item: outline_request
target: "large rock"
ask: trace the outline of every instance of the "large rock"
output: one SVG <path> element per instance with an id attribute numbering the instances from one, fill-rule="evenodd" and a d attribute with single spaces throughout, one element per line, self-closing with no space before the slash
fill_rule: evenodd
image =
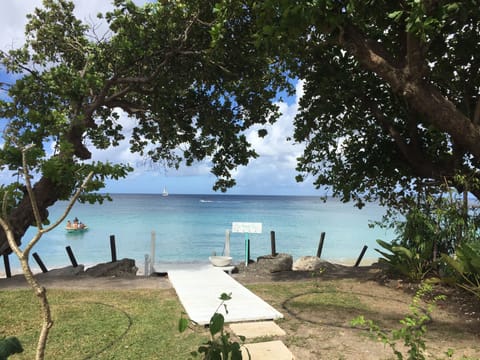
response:
<path id="1" fill-rule="evenodd" d="M 76 267 L 71 266 L 49 270 L 47 273 L 42 273 L 38 275 L 44 276 L 53 277 L 67 277 L 76 276 L 80 275 L 84 273 L 84 265 L 81 265 L 81 264 Z"/>
<path id="2" fill-rule="evenodd" d="M 323 269 L 326 263 L 319 258 L 315 256 L 303 256 L 296 260 L 293 264 L 292 269 L 295 271 L 315 271 Z"/>
<path id="3" fill-rule="evenodd" d="M 267 255 L 258 257 L 256 265 L 257 270 L 266 272 L 270 273 L 286 271 L 291 271 L 292 269 L 293 257 L 290 255 L 281 253 L 274 256 L 272 255 Z"/>
<path id="4" fill-rule="evenodd" d="M 109 276 L 120 277 L 124 277 L 129 276 L 136 275 L 138 269 L 135 265 L 135 260 L 126 258 L 115 262 L 102 263 L 87 269 L 85 272 L 88 275 L 95 277 Z"/>

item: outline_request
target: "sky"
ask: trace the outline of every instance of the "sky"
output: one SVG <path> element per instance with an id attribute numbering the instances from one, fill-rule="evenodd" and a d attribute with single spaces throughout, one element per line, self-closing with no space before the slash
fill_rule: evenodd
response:
<path id="1" fill-rule="evenodd" d="M 234 188 L 228 190 L 227 194 L 255 195 L 308 195 L 323 196 L 325 191 L 315 189 L 312 178 L 297 184 L 295 177 L 296 158 L 302 154 L 304 146 L 286 140 L 293 135 L 293 120 L 298 108 L 298 101 L 302 95 L 302 83 L 300 80 L 296 86 L 297 90 L 296 95 L 278 104 L 282 114 L 274 125 L 267 127 L 269 135 L 262 139 L 257 136 L 257 128 L 253 127 L 245 133 L 247 138 L 259 155 L 257 159 L 252 159 L 247 166 L 239 167 L 233 174 L 237 184 Z M 212 194 L 215 177 L 211 174 L 208 162 L 198 163 L 190 167 L 182 167 L 178 170 L 149 165 L 143 158 L 129 152 L 127 139 L 117 147 L 104 151 L 92 150 L 92 158 L 98 160 L 108 160 L 112 162 L 128 162 L 136 169 L 127 178 L 109 182 L 105 191 L 111 193 L 161 193 L 165 186 L 170 194 Z M 36 6 L 41 6 L 41 0 L 23 0 L 7 1 L 3 0 L 1 4 L 0 21 L 2 28 L 0 35 L 0 49 L 5 51 L 22 45 L 24 38 L 24 27 L 26 23 L 26 14 L 31 13 Z M 111 1 L 107 0 L 88 1 L 76 0 L 76 16 L 87 23 L 95 22 L 97 12 L 105 12 L 111 8 Z M 134 123 L 124 115 L 121 120 L 128 139 L 128 131 L 132 129 Z M 10 180 L 10 175 L 3 172 L 0 176 L 0 182 L 4 183 Z M 5 80 L 5 74 L 0 72 L 0 81 Z"/>

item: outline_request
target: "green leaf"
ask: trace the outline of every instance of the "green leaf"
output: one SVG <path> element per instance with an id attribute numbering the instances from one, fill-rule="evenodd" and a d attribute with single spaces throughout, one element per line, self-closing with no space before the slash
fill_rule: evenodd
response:
<path id="1" fill-rule="evenodd" d="M 23 352 L 23 348 L 18 338 L 14 337 L 6 337 L 8 338 L 0 339 L 0 360 L 2 360 L 6 359 L 11 355 L 18 353 L 22 353 Z"/>
<path id="2" fill-rule="evenodd" d="M 403 15 L 404 11 L 403 10 L 399 10 L 388 14 L 388 16 L 391 20 L 392 19 L 396 21 L 399 21 L 400 19 Z"/>
<path id="3" fill-rule="evenodd" d="M 222 293 L 219 298 L 220 300 L 225 301 L 231 300 L 232 296 L 231 298 L 231 293 L 227 294 L 228 293 Z"/>
<path id="4" fill-rule="evenodd" d="M 444 261 L 451 267 L 460 274 L 463 274 L 464 272 L 464 268 L 461 262 L 452 258 L 452 257 L 446 254 L 442 254 L 441 257 L 443 261 Z"/>
<path id="5" fill-rule="evenodd" d="M 210 320 L 209 327 L 211 335 L 213 336 L 218 333 L 222 331 L 224 326 L 224 317 L 223 315 L 219 313 L 215 313 L 211 318 Z"/>
<path id="6" fill-rule="evenodd" d="M 403 254 L 404 255 L 410 259 L 413 259 L 414 257 L 414 253 L 410 250 L 402 246 L 393 246 L 392 249 L 395 253 Z"/>
<path id="7" fill-rule="evenodd" d="M 390 251 L 392 251 L 392 249 L 393 245 L 384 241 L 380 239 L 377 239 L 376 242 L 381 246 L 386 249 Z"/>
<path id="8" fill-rule="evenodd" d="M 182 316 L 179 320 L 178 327 L 179 332 L 184 332 L 188 327 L 189 323 L 188 319 Z"/>
<path id="9" fill-rule="evenodd" d="M 231 346 L 231 359 L 234 360 L 242 360 L 242 356 L 241 349 L 239 344 L 235 342 Z"/>

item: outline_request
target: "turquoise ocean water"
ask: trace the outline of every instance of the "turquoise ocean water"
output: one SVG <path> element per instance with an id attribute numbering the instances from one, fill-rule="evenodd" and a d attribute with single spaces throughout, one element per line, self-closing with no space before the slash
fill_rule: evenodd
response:
<path id="1" fill-rule="evenodd" d="M 67 233 L 63 225 L 46 234 L 34 248 L 49 269 L 71 265 L 65 247 L 70 245 L 78 263 L 88 265 L 111 261 L 110 236 L 115 234 L 117 258 L 134 258 L 140 268 L 146 254 L 150 254 L 152 230 L 156 235 L 155 262 L 206 262 L 214 250 L 218 255 L 223 252 L 226 230 L 232 228 L 232 222 L 262 222 L 262 234 L 250 234 L 252 259 L 270 253 L 270 231 L 275 231 L 277 252 L 293 254 L 294 260 L 301 256 L 316 254 L 321 232 L 326 233 L 322 259 L 341 262 L 355 260 L 365 244 L 369 247 L 363 259 L 370 260 L 378 258 L 376 239 L 391 241 L 393 234 L 382 229 L 368 227 L 369 221 L 380 220 L 385 210 L 378 205 L 370 204 L 360 211 L 351 204 L 344 204 L 332 198 L 324 202 L 318 197 L 214 195 L 171 195 L 164 197 L 159 194 L 113 194 L 113 200 L 102 205 L 76 204 L 67 218 L 77 217 L 89 227 L 88 231 L 80 234 Z M 244 234 L 232 232 L 230 250 L 235 262 L 243 261 L 245 255 Z M 59 202 L 50 209 L 51 220 L 56 219 L 64 209 L 67 203 Z M 18 268 L 18 262 L 13 254 L 9 256 L 11 268 Z M 22 241 L 22 247 L 34 233 L 35 229 L 31 228 Z M 32 258 L 32 267 L 38 267 Z"/>

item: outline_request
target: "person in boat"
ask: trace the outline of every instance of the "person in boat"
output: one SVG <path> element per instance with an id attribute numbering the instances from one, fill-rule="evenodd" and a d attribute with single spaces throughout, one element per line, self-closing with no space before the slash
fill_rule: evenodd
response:
<path id="1" fill-rule="evenodd" d="M 77 217 L 75 217 L 75 219 L 73 221 L 73 227 L 74 229 L 78 229 L 79 227 L 79 221 Z"/>
<path id="2" fill-rule="evenodd" d="M 68 220 L 67 223 L 66 227 L 67 229 L 71 229 L 72 228 L 72 224 L 70 220 Z"/>

